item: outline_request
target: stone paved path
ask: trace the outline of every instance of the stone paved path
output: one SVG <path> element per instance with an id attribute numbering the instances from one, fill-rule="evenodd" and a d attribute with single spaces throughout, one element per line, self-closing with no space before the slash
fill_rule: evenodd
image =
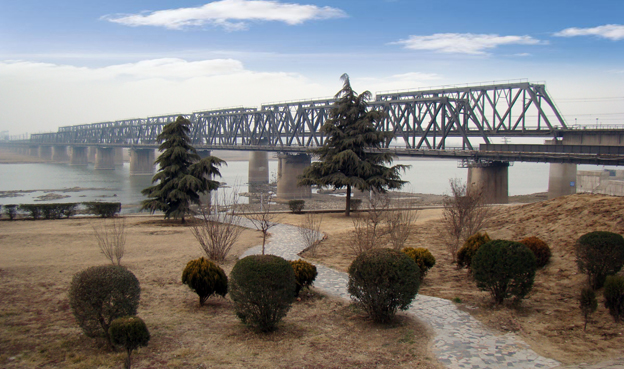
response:
<path id="1" fill-rule="evenodd" d="M 519 338 L 512 334 L 495 335 L 469 314 L 457 309 L 452 301 L 428 296 L 418 295 L 408 312 L 430 325 L 435 332 L 433 350 L 439 361 L 449 368 L 477 368 L 481 369 L 496 368 L 549 368 L 560 367 L 560 362 L 540 356 Z M 304 248 L 303 238 L 299 234 L 298 227 L 284 224 L 277 224 L 269 230 L 271 237 L 266 247 L 265 253 L 280 256 L 288 260 L 300 259 L 298 255 Z M 329 294 L 346 299 L 350 299 L 347 289 L 348 275 L 317 264 L 318 276 L 313 286 Z M 614 361 L 596 366 L 572 366 L 568 368 L 588 368 L 595 369 L 622 368 L 622 361 Z M 261 245 L 247 250 L 241 257 L 261 252 Z M 253 224 L 244 218 L 241 225 L 254 229 Z M 323 236 L 319 234 L 319 239 Z"/>

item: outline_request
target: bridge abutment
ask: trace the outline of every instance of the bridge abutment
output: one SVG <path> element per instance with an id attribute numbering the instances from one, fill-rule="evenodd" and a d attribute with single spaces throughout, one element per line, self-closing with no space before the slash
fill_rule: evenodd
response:
<path id="1" fill-rule="evenodd" d="M 155 149 L 130 149 L 130 176 L 137 176 L 147 175 L 151 176 L 154 174 Z"/>
<path id="2" fill-rule="evenodd" d="M 114 148 L 97 147 L 95 157 L 95 165 L 94 170 L 115 170 L 114 153 Z"/>
<path id="3" fill-rule="evenodd" d="M 470 164 L 468 167 L 468 185 L 467 191 L 482 190 L 485 198 L 485 202 L 489 204 L 508 204 L 508 173 L 509 163 L 505 162 L 495 161 L 496 162 Z"/>
<path id="4" fill-rule="evenodd" d="M 67 146 L 63 145 L 57 145 L 52 147 L 52 161 L 56 163 L 65 163 L 69 161 L 69 156 L 67 152 Z"/>
<path id="5" fill-rule="evenodd" d="M 298 154 L 294 155 L 284 154 L 279 154 L 278 157 L 277 194 L 277 198 L 282 199 L 292 199 L 311 198 L 311 186 L 298 186 L 297 184 L 299 176 L 303 174 L 304 169 L 311 165 L 311 157 L 307 154 Z"/>
<path id="6" fill-rule="evenodd" d="M 565 164 L 551 163 L 549 171 L 548 195 L 548 199 L 552 199 L 557 197 L 564 196 L 576 193 L 577 164 Z"/>
<path id="7" fill-rule="evenodd" d="M 260 151 L 251 151 L 249 155 L 248 180 L 249 192 L 254 193 L 259 192 L 269 184 L 269 175 L 268 152 Z"/>
<path id="8" fill-rule="evenodd" d="M 79 147 L 75 146 L 71 148 L 70 165 L 75 166 L 84 166 L 88 165 L 88 158 L 87 154 L 88 148 L 86 147 Z"/>
<path id="9" fill-rule="evenodd" d="M 38 147 L 38 154 L 39 158 L 46 160 L 51 160 L 52 158 L 52 150 L 51 146 L 43 146 L 43 145 Z"/>

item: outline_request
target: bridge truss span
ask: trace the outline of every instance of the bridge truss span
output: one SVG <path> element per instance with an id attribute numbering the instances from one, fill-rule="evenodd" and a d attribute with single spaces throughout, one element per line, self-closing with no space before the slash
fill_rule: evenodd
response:
<path id="1" fill-rule="evenodd" d="M 426 90 L 378 94 L 374 101 L 369 102 L 369 109 L 384 111 L 385 117 L 378 125 L 376 129 L 394 133 L 395 141 L 385 143 L 387 147 L 403 147 L 407 149 L 443 150 L 449 147 L 461 146 L 465 150 L 474 150 L 480 143 L 491 144 L 491 138 L 517 136 L 554 137 L 557 130 L 567 128 L 563 119 L 543 85 L 528 82 Z M 191 138 L 194 145 L 210 147 L 254 146 L 260 145 L 270 147 L 275 151 L 295 147 L 307 148 L 323 145 L 325 138 L 321 129 L 329 117 L 335 99 L 323 99 L 262 105 L 260 109 L 244 107 L 180 114 L 191 121 Z M 178 118 L 178 114 L 171 115 L 60 127 L 57 132 L 31 135 L 31 144 L 70 145 L 110 145 L 131 147 L 157 144 L 157 138 L 164 126 Z"/>

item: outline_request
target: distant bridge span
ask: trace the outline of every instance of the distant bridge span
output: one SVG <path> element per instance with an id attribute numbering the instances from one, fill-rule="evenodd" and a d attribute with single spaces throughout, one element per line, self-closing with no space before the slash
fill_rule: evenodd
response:
<path id="1" fill-rule="evenodd" d="M 556 196 L 575 192 L 576 164 L 624 165 L 624 129 L 589 130 L 569 128 L 543 84 L 516 82 L 377 94 L 374 101 L 369 102 L 369 109 L 385 112 L 385 118 L 377 124 L 377 130 L 393 133 L 394 139 L 385 143 L 381 150 L 393 152 L 400 156 L 431 157 L 462 160 L 469 169 L 468 181 L 483 186 L 491 195 L 491 202 L 507 202 L 507 163 L 514 161 L 551 162 L 549 192 Z M 335 100 L 329 99 L 266 104 L 258 108 L 234 108 L 181 114 L 191 121 L 191 140 L 195 148 L 202 150 L 250 150 L 249 182 L 268 182 L 267 150 L 281 153 L 279 168 L 283 168 L 284 177 L 278 172 L 278 197 L 295 198 L 310 196 L 309 188 L 303 192 L 296 189 L 296 177 L 310 162 L 309 149 L 323 145 L 326 138 L 320 129 L 328 119 Z M 57 132 L 31 135 L 30 140 L 10 142 L 15 146 L 30 146 L 30 154 L 38 150 L 40 156 L 69 162 L 74 165 L 86 165 L 89 160 L 95 160 L 95 169 L 114 169 L 113 148 L 130 147 L 132 151 L 130 166 L 131 175 L 153 174 L 153 149 L 159 146 L 157 138 L 165 125 L 177 119 L 177 115 L 171 115 L 60 127 Z M 546 145 L 504 145 L 492 143 L 492 139 L 505 137 L 541 137 L 552 140 Z M 96 159 L 88 159 L 87 147 L 97 147 Z M 71 160 L 67 155 L 67 146 L 72 147 Z"/>
<path id="2" fill-rule="evenodd" d="M 392 132 L 395 136 L 395 143 L 408 149 L 443 150 L 450 146 L 471 150 L 477 149 L 470 139 L 477 139 L 488 144 L 493 137 L 553 137 L 556 130 L 568 128 L 543 85 L 522 82 L 465 87 L 378 94 L 375 100 L 369 103 L 370 109 L 386 112 L 386 118 L 378 124 L 377 130 Z M 291 146 L 310 147 L 322 145 L 325 139 L 320 130 L 328 118 L 335 99 L 324 99 L 261 105 L 261 109 L 251 108 L 237 108 L 181 114 L 192 122 L 191 137 L 195 146 L 221 147 L 261 145 L 271 147 L 275 151 Z M 60 127 L 57 132 L 31 135 L 30 144 L 100 145 L 112 144 L 130 147 L 156 144 L 158 136 L 164 125 L 175 120 L 179 115 L 162 116 Z"/>

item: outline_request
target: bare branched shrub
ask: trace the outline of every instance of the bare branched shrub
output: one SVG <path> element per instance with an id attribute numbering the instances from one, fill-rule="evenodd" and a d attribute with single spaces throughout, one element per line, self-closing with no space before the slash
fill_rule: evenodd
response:
<path id="1" fill-rule="evenodd" d="M 443 202 L 443 212 L 445 228 L 450 239 L 448 243 L 448 248 L 454 262 L 456 261 L 456 257 L 459 245 L 463 243 L 467 238 L 485 228 L 491 215 L 490 208 L 486 206 L 483 190 L 478 188 L 472 188 L 468 191 L 466 184 L 459 179 L 450 179 L 451 195 L 445 195 Z"/>
<path id="2" fill-rule="evenodd" d="M 306 213 L 303 218 L 299 227 L 299 232 L 307 249 L 313 257 L 316 253 L 316 248 L 321 239 L 321 234 L 320 230 L 322 222 L 323 216 L 322 214 Z"/>
<path id="3" fill-rule="evenodd" d="M 120 265 L 120 262 L 125 252 L 126 235 L 125 234 L 125 218 L 113 218 L 101 223 L 100 228 L 92 224 L 93 231 L 99 247 L 102 253 L 106 258 L 110 260 L 113 265 Z"/>
<path id="4" fill-rule="evenodd" d="M 381 247 L 386 244 L 381 238 L 386 234 L 387 230 L 382 226 L 384 225 L 390 204 L 389 197 L 384 194 L 372 192 L 368 202 L 368 210 L 361 212 L 352 218 L 353 228 L 351 241 L 349 246 L 354 256 L 358 256 L 363 252 L 377 247 Z"/>
<path id="5" fill-rule="evenodd" d="M 387 232 L 389 236 L 390 242 L 395 250 L 401 250 L 405 244 L 412 231 L 412 225 L 418 218 L 418 212 L 409 210 L 397 210 L 388 212 L 386 218 L 387 226 L 388 224 Z"/>
<path id="6" fill-rule="evenodd" d="M 266 254 L 265 253 L 265 247 L 269 229 L 276 225 L 276 224 L 273 220 L 276 214 L 271 212 L 271 205 L 272 195 L 268 194 L 260 198 L 260 211 L 252 211 L 245 215 L 252 223 L 257 230 L 261 232 L 263 236 L 262 249 L 262 255 Z"/>
<path id="7" fill-rule="evenodd" d="M 224 194 L 219 199 L 218 195 L 212 202 L 208 208 L 211 215 L 207 214 L 203 207 L 200 207 L 201 219 L 193 224 L 190 230 L 209 259 L 216 262 L 223 262 L 240 236 L 244 229 L 240 224 L 240 218 L 236 216 L 233 209 L 238 204 L 238 193 L 235 190 L 228 195 Z"/>

